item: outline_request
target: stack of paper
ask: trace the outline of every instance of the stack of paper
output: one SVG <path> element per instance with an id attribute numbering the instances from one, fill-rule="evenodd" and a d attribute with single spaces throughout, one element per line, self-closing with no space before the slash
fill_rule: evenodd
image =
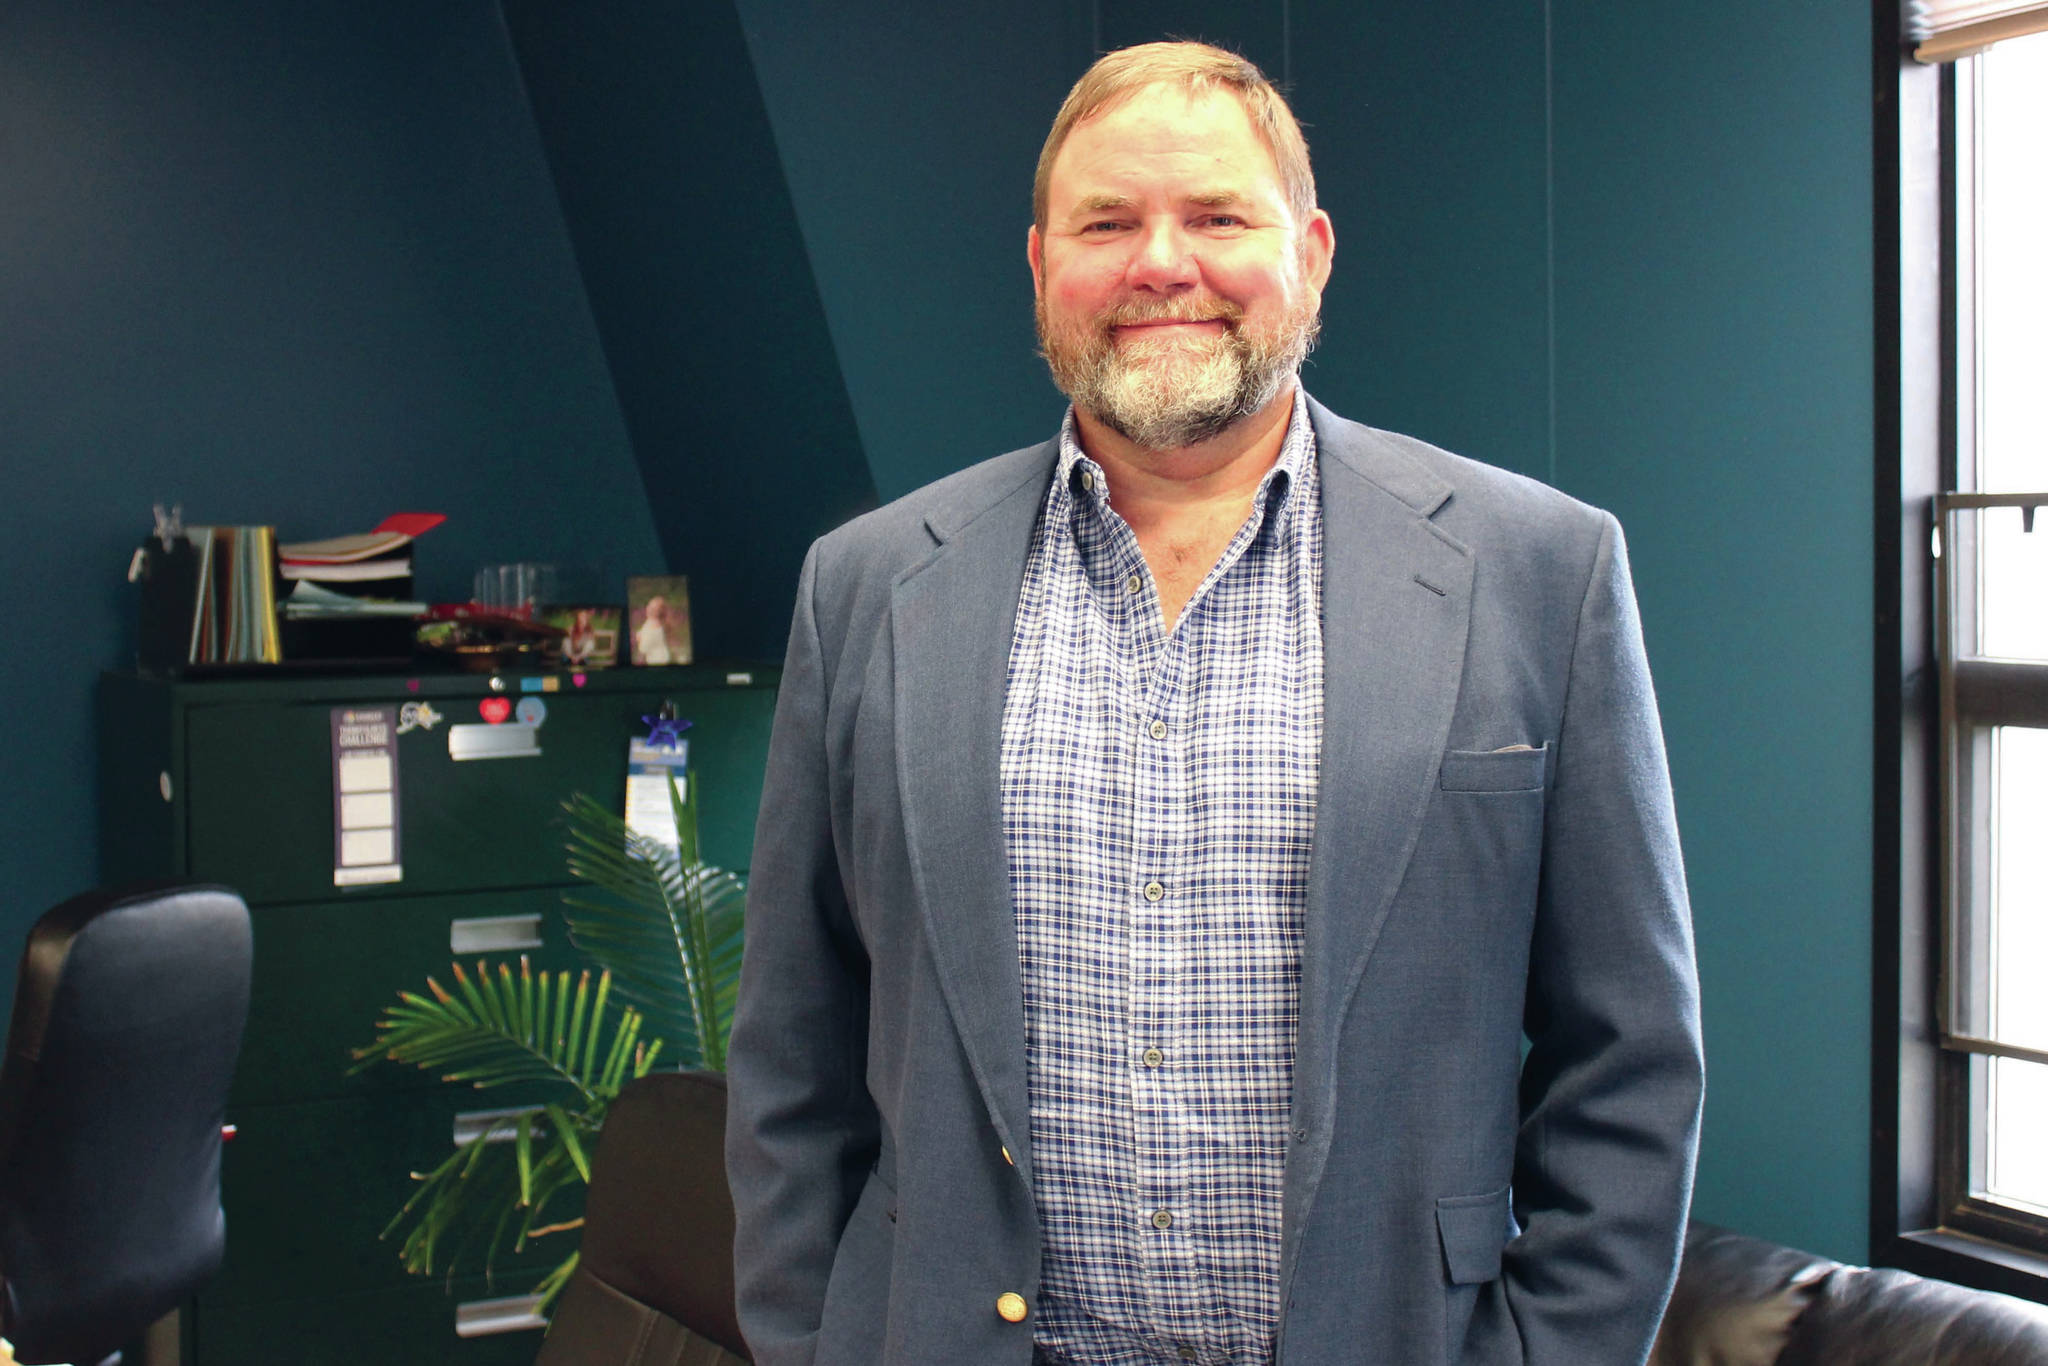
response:
<path id="1" fill-rule="evenodd" d="M 282 609 L 285 617 L 294 620 L 376 617 L 410 618 L 425 614 L 429 604 L 419 601 L 355 597 L 326 588 L 315 582 L 301 579 L 284 599 Z"/>
<path id="2" fill-rule="evenodd" d="M 403 513 L 388 517 L 372 532 L 280 546 L 278 552 L 280 573 L 285 579 L 299 581 L 376 584 L 411 578 L 412 562 L 409 547 L 415 538 L 445 520 L 443 514 Z"/>

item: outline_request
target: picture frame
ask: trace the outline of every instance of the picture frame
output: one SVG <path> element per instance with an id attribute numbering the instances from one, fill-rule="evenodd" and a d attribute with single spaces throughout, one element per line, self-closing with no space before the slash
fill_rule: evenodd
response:
<path id="1" fill-rule="evenodd" d="M 627 612 L 626 625 L 631 665 L 648 668 L 692 663 L 693 654 L 687 577 L 674 575 L 629 577 L 627 581 Z"/>
<path id="2" fill-rule="evenodd" d="M 562 630 L 563 636 L 551 645 L 551 661 L 564 668 L 593 670 L 614 667 L 619 661 L 623 608 L 616 603 L 606 604 L 574 604 L 551 606 L 543 614 L 544 623 Z"/>

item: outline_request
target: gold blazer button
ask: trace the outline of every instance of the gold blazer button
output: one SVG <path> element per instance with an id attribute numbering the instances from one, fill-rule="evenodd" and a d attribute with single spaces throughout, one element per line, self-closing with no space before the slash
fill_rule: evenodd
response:
<path id="1" fill-rule="evenodd" d="M 997 1312 L 1005 1321 L 1013 1323 L 1023 1322 L 1027 1314 L 1027 1307 L 1023 1298 L 1015 1293 L 1003 1293 L 996 1302 Z"/>

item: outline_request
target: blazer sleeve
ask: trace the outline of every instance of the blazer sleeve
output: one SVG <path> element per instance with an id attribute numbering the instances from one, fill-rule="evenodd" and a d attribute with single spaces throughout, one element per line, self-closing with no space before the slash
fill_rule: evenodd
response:
<path id="1" fill-rule="evenodd" d="M 1691 1189 L 1703 1088 L 1703 1061 L 1690 916 L 1664 749 L 1620 527 L 1603 513 L 1601 532 L 1580 609 L 1559 733 L 1554 787 L 1549 802 L 1525 1015 L 1528 1039 L 1514 1181 L 1514 1210 L 1523 1230 L 1507 1247 L 1504 1263 L 1505 1301 L 1528 1366 L 1641 1363 L 1647 1357 L 1674 1280 Z"/>
<path id="2" fill-rule="evenodd" d="M 829 682 L 816 611 L 819 547 L 814 545 L 803 568 L 774 724 L 753 855 L 743 963 L 728 1054 L 729 1106 L 725 1153 L 736 1216 L 735 1269 L 738 1316 L 754 1361 L 762 1366 L 808 1366 L 815 1354 L 819 1317 L 840 1237 L 879 1146 L 878 1121 L 864 1082 L 867 1030 L 867 959 L 852 920 L 835 848 L 826 724 Z"/>

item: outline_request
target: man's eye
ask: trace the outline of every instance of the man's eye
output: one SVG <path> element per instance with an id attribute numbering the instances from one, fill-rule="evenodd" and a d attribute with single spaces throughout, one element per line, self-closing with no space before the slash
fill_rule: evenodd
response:
<path id="1" fill-rule="evenodd" d="M 1235 215 L 1223 214 L 1213 214 L 1205 217 L 1202 221 L 1204 226 L 1215 228 L 1221 228 L 1232 229 L 1244 226 L 1243 220 Z"/>
<path id="2" fill-rule="evenodd" d="M 1081 230 L 1084 234 L 1107 233 L 1119 230 L 1123 225 L 1119 222 L 1114 220 L 1097 220 L 1085 224 Z"/>

